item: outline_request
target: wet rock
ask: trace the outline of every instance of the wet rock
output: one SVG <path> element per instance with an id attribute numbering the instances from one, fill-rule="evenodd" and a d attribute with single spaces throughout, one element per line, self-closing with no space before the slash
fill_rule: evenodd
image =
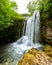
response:
<path id="1" fill-rule="evenodd" d="M 18 65 L 52 65 L 52 58 L 51 58 L 43 52 L 38 50 L 34 48 L 30 49 L 26 54 L 24 54 L 21 60 L 19 60 Z"/>

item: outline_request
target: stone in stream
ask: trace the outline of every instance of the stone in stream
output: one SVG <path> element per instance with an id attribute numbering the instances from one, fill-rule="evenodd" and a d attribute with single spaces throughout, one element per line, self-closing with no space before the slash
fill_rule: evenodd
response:
<path id="1" fill-rule="evenodd" d="M 18 65 L 52 65 L 52 58 L 45 54 L 45 53 L 34 48 L 33 48 L 29 50 L 28 51 L 28 52 L 24 54 L 21 60 L 19 60 Z"/>

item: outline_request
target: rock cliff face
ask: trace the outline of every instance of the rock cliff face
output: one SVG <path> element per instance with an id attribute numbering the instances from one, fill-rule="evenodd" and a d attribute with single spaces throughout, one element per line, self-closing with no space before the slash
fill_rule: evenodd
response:
<path id="1" fill-rule="evenodd" d="M 42 40 L 43 38 L 46 43 L 51 43 L 52 45 L 52 21 L 46 20 L 42 22 L 44 23 L 41 24 L 42 30 L 41 28 L 41 33 L 42 35 L 41 34 Z"/>
<path id="2" fill-rule="evenodd" d="M 51 58 L 45 54 L 45 53 L 34 48 L 30 49 L 26 54 L 24 54 L 21 60 L 19 60 L 18 65 L 52 65 L 52 58 Z"/>

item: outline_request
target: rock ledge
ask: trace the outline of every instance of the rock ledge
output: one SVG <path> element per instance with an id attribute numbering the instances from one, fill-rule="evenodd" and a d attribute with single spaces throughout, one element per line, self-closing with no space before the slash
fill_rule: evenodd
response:
<path id="1" fill-rule="evenodd" d="M 24 54 L 21 60 L 19 60 L 18 65 L 52 65 L 52 58 L 51 58 L 43 52 L 38 50 L 34 48 L 30 49 L 26 54 Z"/>

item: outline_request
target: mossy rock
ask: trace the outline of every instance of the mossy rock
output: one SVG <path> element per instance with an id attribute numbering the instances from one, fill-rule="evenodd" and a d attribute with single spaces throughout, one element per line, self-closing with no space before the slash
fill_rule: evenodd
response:
<path id="1" fill-rule="evenodd" d="M 50 45 L 45 45 L 44 48 L 44 52 L 51 57 L 52 57 L 52 46 Z"/>
<path id="2" fill-rule="evenodd" d="M 38 50 L 34 48 L 30 49 L 26 54 L 24 54 L 21 60 L 19 60 L 18 65 L 52 65 L 52 58 L 51 58 L 43 52 Z"/>
<path id="3" fill-rule="evenodd" d="M 52 51 L 52 49 L 51 45 L 48 45 L 48 44 L 44 46 L 44 51 L 48 51 L 46 52 Z"/>

